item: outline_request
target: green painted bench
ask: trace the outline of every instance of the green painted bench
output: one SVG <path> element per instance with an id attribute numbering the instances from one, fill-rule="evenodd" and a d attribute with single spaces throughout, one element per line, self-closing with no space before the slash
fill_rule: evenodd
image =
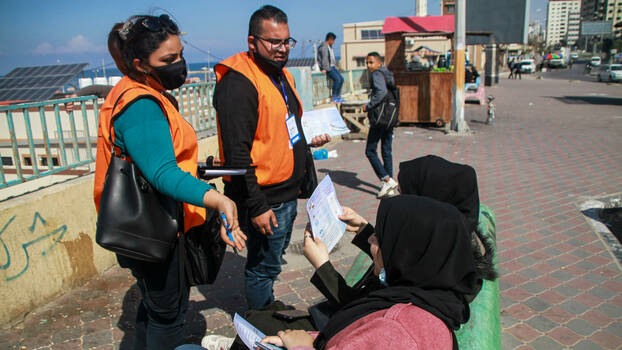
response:
<path id="1" fill-rule="evenodd" d="M 470 304 L 470 320 L 460 328 L 456 333 L 460 350 L 465 350 L 469 349 L 474 350 L 494 350 L 501 349 L 501 339 L 499 293 L 498 281 L 493 282 L 485 280 L 482 288 L 478 295 Z M 488 241 L 492 243 L 491 246 L 496 246 L 496 231 L 494 214 L 490 208 L 482 204 L 480 206 L 478 229 Z M 360 252 L 356 258 L 351 268 L 346 275 L 346 280 L 351 286 L 360 279 L 371 264 L 372 260 L 364 253 Z M 494 258 L 495 266 L 497 264 L 495 252 Z"/>

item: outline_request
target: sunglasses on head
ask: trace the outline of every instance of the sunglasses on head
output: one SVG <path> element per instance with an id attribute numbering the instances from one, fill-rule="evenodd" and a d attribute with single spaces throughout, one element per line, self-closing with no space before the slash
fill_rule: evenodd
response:
<path id="1" fill-rule="evenodd" d="M 166 14 L 163 14 L 158 17 L 150 16 L 145 18 L 140 22 L 144 28 L 150 31 L 154 32 L 158 32 L 164 29 L 168 28 L 174 32 L 178 32 L 178 27 L 172 19 Z"/>

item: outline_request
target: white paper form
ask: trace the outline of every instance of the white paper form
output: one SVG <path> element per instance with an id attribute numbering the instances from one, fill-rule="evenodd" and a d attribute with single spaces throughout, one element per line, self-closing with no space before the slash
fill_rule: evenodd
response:
<path id="1" fill-rule="evenodd" d="M 346 224 L 338 218 L 343 212 L 338 200 L 334 186 L 329 175 L 326 175 L 316 188 L 307 203 L 307 211 L 312 230 L 314 236 L 320 238 L 330 252 L 341 238 L 345 232 Z"/>
<path id="2" fill-rule="evenodd" d="M 249 349 L 255 349 L 254 344 L 261 341 L 265 336 L 263 333 L 249 323 L 242 317 L 236 313 L 234 316 L 233 323 L 237 333 L 240 338 Z"/>
<path id="3" fill-rule="evenodd" d="M 237 333 L 240 338 L 249 349 L 254 350 L 258 347 L 264 349 L 277 350 L 284 349 L 273 345 L 265 343 L 261 343 L 261 339 L 265 338 L 265 334 L 260 331 L 243 318 L 239 314 L 235 313 L 233 321 L 234 327 Z"/>
<path id="4" fill-rule="evenodd" d="M 333 137 L 349 133 L 350 132 L 338 110 L 334 108 L 319 109 L 303 113 L 301 122 L 306 140 L 310 142 L 313 137 L 320 135 L 328 134 L 329 136 Z"/>

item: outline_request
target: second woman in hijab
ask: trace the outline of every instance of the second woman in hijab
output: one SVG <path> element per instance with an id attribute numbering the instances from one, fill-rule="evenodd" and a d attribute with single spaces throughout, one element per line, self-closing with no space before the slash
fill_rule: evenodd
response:
<path id="1" fill-rule="evenodd" d="M 428 197 L 455 206 L 464 216 L 468 225 L 469 238 L 472 242 L 472 250 L 475 258 L 477 271 L 482 278 L 493 281 L 497 276 L 493 263 L 494 243 L 480 231 L 478 227 L 480 206 L 477 177 L 474 168 L 468 165 L 455 163 L 433 154 L 400 163 L 398 178 L 399 189 L 401 193 Z M 480 241 L 485 253 L 481 252 Z"/>
<path id="2" fill-rule="evenodd" d="M 359 232 L 352 243 L 359 245 L 368 242 L 364 250 L 372 256 L 374 264 L 361 280 L 353 287 L 348 286 L 342 276 L 338 274 L 328 259 L 326 248 L 320 241 L 306 236 L 303 251 L 316 269 L 311 281 L 332 303 L 336 311 L 316 338 L 304 331 L 281 331 L 275 336 L 267 337 L 264 341 L 291 349 L 445 349 L 458 348 L 452 332 L 469 320 L 469 308 L 466 296 L 476 293 L 479 284 L 468 236 L 468 228 L 464 218 L 454 206 L 424 197 L 403 195 L 392 198 L 382 199 L 378 210 L 375 229 L 351 209 L 345 209 L 342 219 L 348 223 L 348 230 Z"/>

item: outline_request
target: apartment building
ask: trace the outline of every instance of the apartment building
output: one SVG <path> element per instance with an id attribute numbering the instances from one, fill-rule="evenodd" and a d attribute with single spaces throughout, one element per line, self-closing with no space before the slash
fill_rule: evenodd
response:
<path id="1" fill-rule="evenodd" d="M 546 46 L 553 45 L 561 42 L 562 40 L 567 42 L 568 45 L 574 45 L 578 39 L 580 26 L 581 0 L 549 0 L 547 14 Z"/>
<path id="2" fill-rule="evenodd" d="M 622 22 L 622 0 L 609 0 L 607 4 L 605 16 L 604 21 L 611 21 L 613 26 L 618 23 Z M 618 27 L 612 27 L 612 32 L 616 38 L 622 38 L 622 28 Z"/>
<path id="3" fill-rule="evenodd" d="M 611 21 L 613 26 L 618 23 L 622 22 L 622 0 L 583 0 L 581 7 L 581 16 L 583 21 Z M 613 27 L 612 32 L 616 38 L 622 38 L 622 29 Z"/>
<path id="4" fill-rule="evenodd" d="M 384 58 L 385 50 L 385 46 L 384 35 L 381 33 L 384 23 L 384 20 L 374 21 L 353 23 L 343 24 L 343 43 L 341 47 L 340 69 L 347 70 L 366 67 L 366 57 L 369 52 L 376 51 Z"/>

